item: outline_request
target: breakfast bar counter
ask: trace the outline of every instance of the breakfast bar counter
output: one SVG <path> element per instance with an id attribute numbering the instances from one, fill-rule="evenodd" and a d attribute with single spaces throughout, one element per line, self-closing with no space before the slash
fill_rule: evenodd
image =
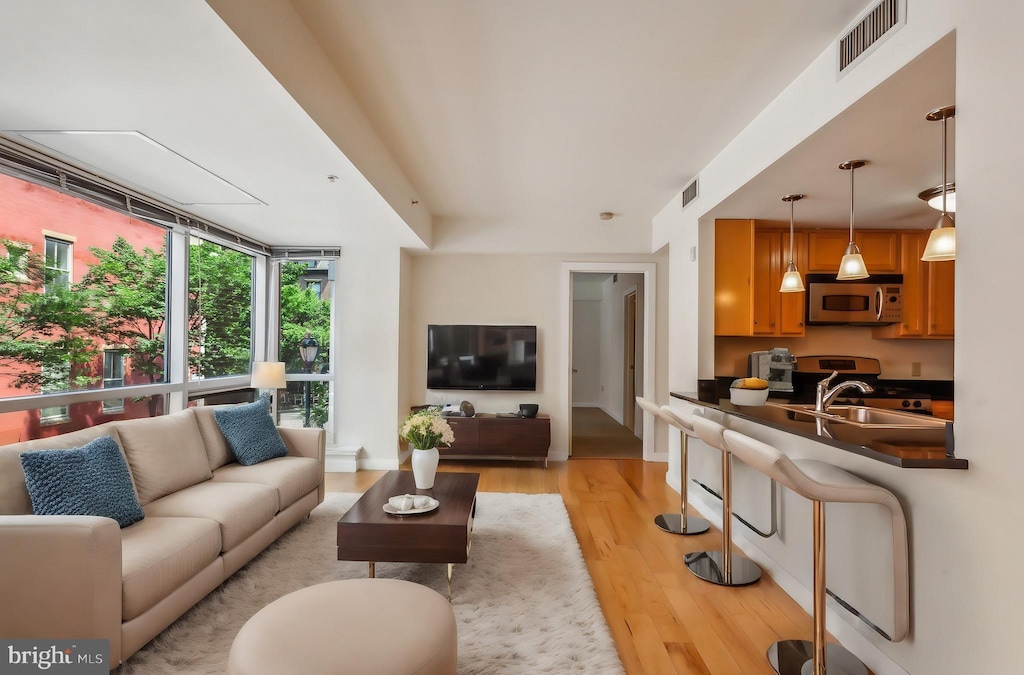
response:
<path id="1" fill-rule="evenodd" d="M 796 435 L 875 460 L 904 468 L 968 469 L 968 460 L 955 457 L 954 450 L 952 422 L 935 429 L 899 428 L 874 428 L 834 421 L 782 407 L 771 400 L 760 406 L 738 406 L 723 398 L 715 403 L 699 400 L 696 394 L 671 392 L 671 396 L 699 407 L 706 407 L 778 430 Z"/>

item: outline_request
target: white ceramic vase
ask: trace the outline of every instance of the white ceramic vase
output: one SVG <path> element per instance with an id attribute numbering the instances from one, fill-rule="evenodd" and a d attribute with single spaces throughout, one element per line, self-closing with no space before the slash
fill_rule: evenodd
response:
<path id="1" fill-rule="evenodd" d="M 413 449 L 411 459 L 412 468 L 417 489 L 428 489 L 433 487 L 434 482 L 439 459 L 439 451 L 435 448 L 428 449 Z"/>

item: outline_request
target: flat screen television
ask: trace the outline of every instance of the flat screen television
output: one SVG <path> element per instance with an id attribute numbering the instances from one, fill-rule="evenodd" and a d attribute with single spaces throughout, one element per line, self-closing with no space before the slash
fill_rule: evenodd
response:
<path id="1" fill-rule="evenodd" d="M 427 389 L 495 390 L 536 391 L 537 339 L 537 326 L 467 325 L 427 325 Z"/>

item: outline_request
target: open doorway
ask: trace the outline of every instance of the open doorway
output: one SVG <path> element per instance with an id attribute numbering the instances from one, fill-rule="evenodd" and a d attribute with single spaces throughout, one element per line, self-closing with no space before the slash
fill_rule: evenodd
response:
<path id="1" fill-rule="evenodd" d="M 571 399 L 570 455 L 575 458 L 643 458 L 643 416 L 638 413 L 635 401 L 636 392 L 644 392 L 643 369 L 636 366 L 643 363 L 644 329 L 643 303 L 644 275 L 639 273 L 572 272 L 571 277 L 572 290 Z"/>

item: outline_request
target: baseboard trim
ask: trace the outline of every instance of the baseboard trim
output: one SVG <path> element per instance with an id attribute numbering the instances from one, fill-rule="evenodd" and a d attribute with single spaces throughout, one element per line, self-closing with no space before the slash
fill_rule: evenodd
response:
<path id="1" fill-rule="evenodd" d="M 358 471 L 358 456 L 362 448 L 359 446 L 337 446 L 327 448 L 325 454 L 325 472 L 338 472 L 349 473 Z"/>
<path id="2" fill-rule="evenodd" d="M 367 457 L 358 459 L 358 470 L 397 470 L 401 467 L 398 458 L 385 459 L 387 458 L 371 458 Z"/>

